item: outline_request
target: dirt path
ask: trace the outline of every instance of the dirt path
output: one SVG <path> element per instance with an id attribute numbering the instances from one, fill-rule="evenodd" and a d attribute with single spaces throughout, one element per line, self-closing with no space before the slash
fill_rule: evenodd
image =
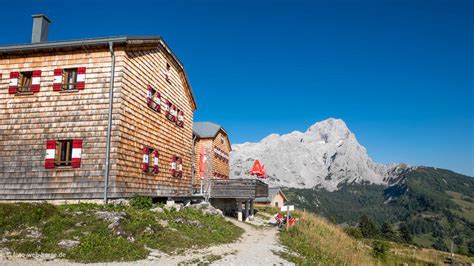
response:
<path id="1" fill-rule="evenodd" d="M 211 265 L 294 265 L 274 254 L 274 252 L 282 251 L 283 247 L 278 242 L 278 232 L 276 228 L 259 226 L 257 221 L 255 226 L 232 219 L 226 219 L 245 230 L 240 240 L 233 243 L 215 246 L 199 250 L 194 253 L 187 254 L 182 256 L 172 256 L 164 255 L 152 261 L 144 261 L 140 262 L 147 264 L 150 262 L 153 264 L 157 263 L 161 265 L 175 265 L 180 263 L 187 264 L 196 264 L 200 262 L 211 262 Z"/>
<path id="2" fill-rule="evenodd" d="M 283 250 L 282 246 L 278 244 L 278 233 L 277 229 L 271 227 L 255 226 L 232 219 L 227 219 L 237 226 L 242 227 L 245 231 L 240 239 L 233 243 L 215 246 L 190 252 L 186 254 L 177 256 L 170 256 L 156 250 L 152 250 L 147 260 L 132 262 L 99 263 L 91 265 L 111 265 L 115 266 L 128 265 L 168 265 L 187 264 L 210 263 L 213 265 L 295 265 L 274 254 L 276 252 Z M 0 265 L 84 265 L 77 263 L 72 263 L 65 261 L 41 261 L 16 258 L 9 260 L 5 260 L 0 257 Z M 255 224 L 260 224 L 258 220 Z"/>

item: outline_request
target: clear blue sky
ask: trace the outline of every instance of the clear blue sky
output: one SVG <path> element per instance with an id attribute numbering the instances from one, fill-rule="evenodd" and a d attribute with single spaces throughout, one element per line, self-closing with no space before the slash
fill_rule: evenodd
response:
<path id="1" fill-rule="evenodd" d="M 304 131 L 313 123 L 330 117 L 343 118 L 376 162 L 406 162 L 410 164 L 443 167 L 474 176 L 473 140 L 474 106 L 473 90 L 474 82 L 474 1 L 323 1 L 247 1 L 114 1 L 112 5 L 102 1 L 5 1 L 0 11 L 1 44 L 30 42 L 31 14 L 46 13 L 53 21 L 50 30 L 50 40 L 75 39 L 89 37 L 125 35 L 162 35 L 184 64 L 198 103 L 195 119 L 220 123 L 226 128 L 233 143 L 257 141 L 271 133 L 286 133 L 296 130 Z"/>

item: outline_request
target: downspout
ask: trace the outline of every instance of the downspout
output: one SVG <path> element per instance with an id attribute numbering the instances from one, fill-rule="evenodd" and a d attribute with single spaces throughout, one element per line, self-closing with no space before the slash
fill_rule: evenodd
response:
<path id="1" fill-rule="evenodd" d="M 191 195 L 194 194 L 193 187 L 194 189 L 195 175 L 195 142 L 198 136 L 194 135 L 192 141 L 192 151 L 191 155 L 192 159 L 192 164 L 191 171 L 192 169 L 191 178 L 192 176 L 191 185 Z"/>
<path id="2" fill-rule="evenodd" d="M 111 133 L 112 123 L 113 99 L 113 95 L 115 71 L 115 56 L 113 48 L 113 42 L 109 42 L 109 48 L 111 55 L 111 71 L 110 75 L 109 96 L 109 100 L 108 121 L 106 141 L 106 160 L 105 164 L 104 185 L 104 204 L 107 204 L 108 198 L 108 185 L 109 181 L 110 159 Z"/>

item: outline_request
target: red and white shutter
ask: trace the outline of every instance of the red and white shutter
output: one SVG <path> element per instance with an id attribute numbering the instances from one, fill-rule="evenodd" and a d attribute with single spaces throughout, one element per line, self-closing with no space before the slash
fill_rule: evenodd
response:
<path id="1" fill-rule="evenodd" d="M 171 104 L 169 100 L 164 100 L 163 103 L 162 108 L 165 113 L 165 116 L 168 117 L 169 117 Z"/>
<path id="2" fill-rule="evenodd" d="M 32 72 L 32 81 L 31 90 L 34 94 L 35 93 L 40 91 L 41 73 L 41 70 L 36 70 Z"/>
<path id="3" fill-rule="evenodd" d="M 72 149 L 71 164 L 72 168 L 79 168 L 81 164 L 82 150 L 82 140 L 80 139 L 73 139 L 72 144 Z"/>
<path id="4" fill-rule="evenodd" d="M 178 112 L 178 123 L 177 121 L 178 126 L 183 127 L 184 125 L 184 112 L 180 110 Z"/>
<path id="5" fill-rule="evenodd" d="M 153 169 L 153 173 L 156 174 L 160 173 L 159 172 L 159 153 L 156 149 L 154 152 L 154 154 Z"/>
<path id="6" fill-rule="evenodd" d="M 178 161 L 178 177 L 182 177 L 183 175 L 183 162 L 182 158 L 179 158 Z"/>
<path id="7" fill-rule="evenodd" d="M 144 172 L 149 172 L 149 149 L 148 147 L 144 147 L 143 149 L 143 153 L 142 170 Z"/>
<path id="8" fill-rule="evenodd" d="M 76 89 L 79 90 L 83 90 L 85 87 L 85 77 L 86 69 L 85 67 L 82 67 L 78 68 L 77 72 Z"/>
<path id="9" fill-rule="evenodd" d="M 61 69 L 55 69 L 54 72 L 53 90 L 54 91 L 60 91 L 62 90 L 63 76 L 63 70 Z"/>
<path id="10" fill-rule="evenodd" d="M 9 88 L 9 94 L 16 94 L 18 86 L 19 72 L 12 72 L 10 73 Z"/>
<path id="11" fill-rule="evenodd" d="M 56 144 L 56 140 L 47 140 L 46 145 L 45 167 L 47 169 L 55 168 L 55 160 Z"/>
<path id="12" fill-rule="evenodd" d="M 172 105 L 170 113 L 171 115 L 171 121 L 176 122 L 177 120 L 177 116 L 178 114 L 176 105 Z"/>
<path id="13" fill-rule="evenodd" d="M 174 178 L 176 175 L 177 160 L 177 156 L 173 156 L 172 158 L 171 167 L 171 173 Z"/>
<path id="14" fill-rule="evenodd" d="M 146 100 L 147 104 L 147 105 L 151 107 L 151 104 L 153 96 L 153 90 L 150 84 L 148 87 Z"/>
<path id="15" fill-rule="evenodd" d="M 154 103 L 155 101 L 155 111 L 160 112 L 161 110 L 161 95 L 157 90 L 155 93 Z"/>

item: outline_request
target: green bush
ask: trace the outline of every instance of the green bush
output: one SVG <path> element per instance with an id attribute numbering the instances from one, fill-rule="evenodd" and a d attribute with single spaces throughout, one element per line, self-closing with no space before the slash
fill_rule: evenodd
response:
<path id="1" fill-rule="evenodd" d="M 130 205 L 135 208 L 140 209 L 150 209 L 153 205 L 153 203 L 151 197 L 144 197 L 138 196 L 140 197 L 135 197 L 130 199 L 129 202 Z"/>
<path id="2" fill-rule="evenodd" d="M 362 239 L 363 237 L 363 236 L 359 229 L 354 227 L 346 227 L 345 229 L 344 227 L 344 232 L 350 236 L 356 239 Z"/>
<path id="3" fill-rule="evenodd" d="M 376 258 L 378 258 L 384 261 L 386 260 L 389 249 L 389 245 L 387 242 L 378 240 L 374 240 L 372 244 L 373 252 L 373 256 Z"/>

